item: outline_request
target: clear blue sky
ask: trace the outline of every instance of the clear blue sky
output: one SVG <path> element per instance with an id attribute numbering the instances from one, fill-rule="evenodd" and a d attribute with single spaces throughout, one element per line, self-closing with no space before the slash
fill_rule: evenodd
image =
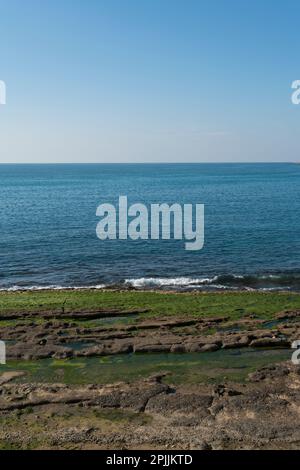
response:
<path id="1" fill-rule="evenodd" d="M 37 162 L 236 161 L 300 161 L 300 106 L 291 105 L 291 82 L 300 78 L 299 46 L 300 42 L 299 1 L 259 0 L 180 0 L 0 0 L 0 79 L 7 83 L 7 105 L 0 107 L 0 162 Z"/>

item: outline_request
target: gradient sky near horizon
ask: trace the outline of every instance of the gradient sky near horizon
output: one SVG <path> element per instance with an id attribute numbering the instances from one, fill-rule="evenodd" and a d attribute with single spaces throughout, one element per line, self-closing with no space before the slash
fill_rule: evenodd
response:
<path id="1" fill-rule="evenodd" d="M 155 162 L 300 161 L 300 107 L 291 103 L 291 83 L 300 78 L 298 51 L 300 40 L 299 16 L 300 6 L 298 1 L 244 0 L 206 0 L 0 0 L 0 79 L 7 84 L 7 104 L 0 107 L 0 163 L 95 162 Z"/>

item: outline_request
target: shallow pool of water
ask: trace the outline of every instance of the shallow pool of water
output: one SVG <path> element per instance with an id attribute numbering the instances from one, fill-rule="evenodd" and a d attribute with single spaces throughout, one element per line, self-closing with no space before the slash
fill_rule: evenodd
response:
<path id="1" fill-rule="evenodd" d="M 122 381 L 130 382 L 163 371 L 170 373 L 165 380 L 170 383 L 184 383 L 221 382 L 225 380 L 244 381 L 249 373 L 263 366 L 290 359 L 292 351 L 284 349 L 274 349 L 262 350 L 246 348 L 242 349 L 227 350 L 205 353 L 169 354 L 133 354 L 63 360 L 48 359 L 36 361 L 21 361 L 13 362 L 9 361 L 7 365 L 0 366 L 0 373 L 9 370 L 23 370 L 27 374 L 17 380 L 24 382 L 59 382 L 72 384 L 103 383 L 112 383 Z"/>

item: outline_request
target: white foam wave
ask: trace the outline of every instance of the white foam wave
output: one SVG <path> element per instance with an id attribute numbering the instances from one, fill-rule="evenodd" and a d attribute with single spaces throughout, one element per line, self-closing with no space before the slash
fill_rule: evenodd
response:
<path id="1" fill-rule="evenodd" d="M 132 279 L 125 279 L 125 285 L 129 285 L 136 288 L 149 287 L 189 287 L 205 285 L 209 285 L 216 281 L 218 277 L 210 278 L 193 278 L 187 277 L 165 278 L 148 278 L 142 277 L 144 278 Z"/>
<path id="2" fill-rule="evenodd" d="M 0 288 L 0 292 L 10 292 L 27 291 L 31 291 L 64 290 L 80 290 L 99 289 L 103 289 L 108 286 L 104 284 L 98 284 L 100 285 L 84 286 L 62 286 L 58 285 L 38 286 L 15 286 L 4 288 Z"/>
<path id="3" fill-rule="evenodd" d="M 280 276 L 272 274 L 255 276 L 248 275 L 232 274 L 228 275 L 216 275 L 212 277 L 194 277 L 180 276 L 171 278 L 163 277 L 151 277 L 129 278 L 122 282 L 105 284 L 74 286 L 50 285 L 43 286 L 39 285 L 31 286 L 20 286 L 4 287 L 0 288 L 0 292 L 32 291 L 55 290 L 81 290 L 98 289 L 128 287 L 139 289 L 159 289 L 164 288 L 175 289 L 196 289 L 203 290 L 207 289 L 226 290 L 237 290 L 241 289 L 250 291 L 255 290 L 271 291 L 282 290 L 290 290 L 292 287 L 280 285 L 280 282 L 269 285 L 268 284 L 262 285 L 261 281 L 280 281 Z"/>

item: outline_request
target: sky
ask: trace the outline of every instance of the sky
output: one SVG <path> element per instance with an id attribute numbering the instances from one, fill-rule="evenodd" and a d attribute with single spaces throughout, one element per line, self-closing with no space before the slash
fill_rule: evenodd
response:
<path id="1" fill-rule="evenodd" d="M 0 79 L 7 84 L 7 104 L 0 106 L 0 163 L 127 162 L 215 162 L 300 161 L 300 106 L 291 104 L 292 82 L 300 78 L 299 46 L 300 42 L 299 14 L 300 4 L 294 0 L 41 0 L 0 0 Z"/>

